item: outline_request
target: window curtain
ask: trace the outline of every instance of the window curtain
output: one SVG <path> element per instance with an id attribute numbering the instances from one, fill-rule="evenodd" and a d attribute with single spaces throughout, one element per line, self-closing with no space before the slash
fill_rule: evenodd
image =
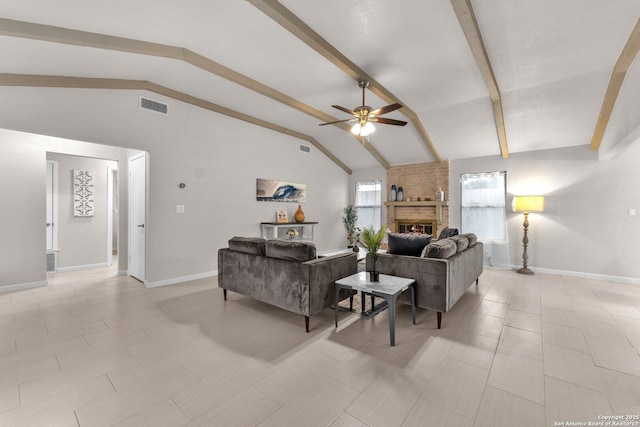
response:
<path id="1" fill-rule="evenodd" d="M 473 233 L 478 236 L 478 240 L 483 242 L 485 251 L 484 257 L 485 265 L 498 268 L 511 268 L 508 240 L 506 216 L 506 171 L 495 172 L 467 174 L 461 175 L 461 227 L 463 233 Z"/>
<path id="2" fill-rule="evenodd" d="M 382 181 L 366 181 L 362 182 L 356 182 L 355 187 L 355 201 L 354 205 L 358 211 L 358 217 L 357 226 L 362 229 L 372 227 L 377 230 L 381 225 L 382 185 Z"/>

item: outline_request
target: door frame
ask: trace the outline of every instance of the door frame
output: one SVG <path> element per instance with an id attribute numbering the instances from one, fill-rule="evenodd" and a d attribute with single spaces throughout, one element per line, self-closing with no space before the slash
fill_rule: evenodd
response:
<path id="1" fill-rule="evenodd" d="M 52 207 L 51 205 L 52 213 L 52 224 L 53 229 L 52 236 L 51 248 L 46 248 L 46 251 L 50 252 L 54 252 L 58 250 L 58 209 L 59 203 L 58 199 L 59 195 L 58 181 L 58 167 L 59 169 L 58 161 L 54 160 L 46 160 L 46 164 L 52 164 Z M 49 179 L 48 172 L 47 173 L 47 180 Z M 48 209 L 48 206 L 45 207 Z"/>
<path id="2" fill-rule="evenodd" d="M 107 169 L 107 251 L 106 255 L 107 259 L 107 266 L 113 266 L 113 229 L 114 207 L 114 177 L 117 177 L 118 166 L 114 167 L 108 164 Z"/>
<path id="3" fill-rule="evenodd" d="M 149 172 L 148 157 L 146 152 L 141 153 L 133 156 L 128 159 L 128 243 L 128 257 L 127 274 L 139 280 L 145 283 L 147 274 L 147 251 L 148 246 L 147 242 L 148 228 L 148 180 Z M 137 226 L 136 221 L 132 218 L 133 214 L 132 204 L 131 171 L 131 162 L 143 158 L 145 166 L 144 181 L 144 222 L 145 226 L 144 241 L 144 259 L 141 261 L 144 267 L 144 272 L 143 277 L 137 277 L 131 275 L 132 243 L 132 237 Z"/>

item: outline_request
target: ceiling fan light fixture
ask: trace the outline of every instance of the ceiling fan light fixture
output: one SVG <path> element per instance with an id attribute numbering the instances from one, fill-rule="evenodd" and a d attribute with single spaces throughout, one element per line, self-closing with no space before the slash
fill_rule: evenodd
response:
<path id="1" fill-rule="evenodd" d="M 370 122 L 365 122 L 364 126 L 359 123 L 354 124 L 354 125 L 351 129 L 351 133 L 358 136 L 367 136 L 374 132 L 376 130 L 375 129 L 374 125 Z"/>

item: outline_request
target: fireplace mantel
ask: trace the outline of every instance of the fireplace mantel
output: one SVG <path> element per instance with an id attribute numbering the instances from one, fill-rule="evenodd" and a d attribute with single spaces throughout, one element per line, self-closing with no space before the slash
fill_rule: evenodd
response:
<path id="1" fill-rule="evenodd" d="M 449 207 L 448 201 L 397 201 L 395 202 L 385 202 L 385 206 L 391 210 L 388 214 L 395 222 L 396 215 L 395 211 L 397 207 L 434 207 L 436 211 L 436 221 L 439 226 L 442 222 L 443 215 L 442 211 L 443 207 Z"/>

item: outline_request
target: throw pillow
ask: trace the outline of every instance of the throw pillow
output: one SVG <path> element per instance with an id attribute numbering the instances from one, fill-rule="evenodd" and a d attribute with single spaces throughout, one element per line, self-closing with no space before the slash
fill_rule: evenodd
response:
<path id="1" fill-rule="evenodd" d="M 229 249 L 233 251 L 255 255 L 265 256 L 265 246 L 266 240 L 261 238 L 234 237 L 228 241 Z"/>
<path id="2" fill-rule="evenodd" d="M 468 241 L 469 242 L 468 247 L 474 247 L 477 242 L 477 235 L 476 235 L 473 233 L 466 233 L 462 235 L 466 237 L 467 237 Z"/>
<path id="3" fill-rule="evenodd" d="M 438 238 L 438 240 L 439 240 L 454 236 L 459 234 L 458 229 L 453 228 L 445 227 L 441 232 Z"/>
<path id="4" fill-rule="evenodd" d="M 265 248 L 267 257 L 303 262 L 316 259 L 316 248 L 314 244 L 310 242 L 279 240 L 276 239 L 272 240 L 267 240 Z"/>
<path id="5" fill-rule="evenodd" d="M 428 258 L 432 258 L 445 259 L 450 257 L 456 254 L 457 250 L 457 244 L 453 240 L 449 239 L 442 239 L 428 245 L 424 250 L 422 256 Z"/>
<path id="6" fill-rule="evenodd" d="M 405 255 L 419 257 L 424 247 L 430 243 L 432 239 L 432 235 L 425 234 L 405 233 L 388 233 L 388 249 L 386 253 L 398 255 Z"/>
<path id="7" fill-rule="evenodd" d="M 452 236 L 450 239 L 454 241 L 456 243 L 457 247 L 457 252 L 461 252 L 467 249 L 467 248 L 469 244 L 468 240 L 465 236 L 459 235 L 455 235 L 457 236 Z"/>

